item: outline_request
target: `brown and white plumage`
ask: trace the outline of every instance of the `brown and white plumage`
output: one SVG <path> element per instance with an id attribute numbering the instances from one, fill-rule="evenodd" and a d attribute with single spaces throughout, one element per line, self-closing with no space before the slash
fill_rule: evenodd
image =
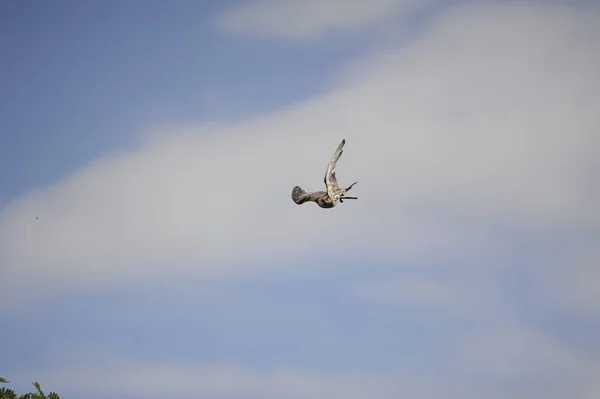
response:
<path id="1" fill-rule="evenodd" d="M 292 198 L 295 203 L 300 205 L 308 201 L 316 202 L 321 208 L 331 208 L 335 206 L 339 203 L 343 203 L 343 199 L 358 199 L 355 197 L 346 197 L 347 192 L 358 182 L 351 184 L 348 188 L 344 189 L 340 187 L 336 179 L 335 168 L 343 152 L 343 148 L 345 144 L 345 138 L 338 146 L 331 159 L 328 165 L 324 179 L 325 186 L 327 191 L 320 191 L 308 193 L 298 186 L 295 186 L 292 191 Z"/>

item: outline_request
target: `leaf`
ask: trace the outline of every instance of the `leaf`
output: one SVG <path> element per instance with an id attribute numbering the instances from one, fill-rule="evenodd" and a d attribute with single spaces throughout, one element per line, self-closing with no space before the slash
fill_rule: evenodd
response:
<path id="1" fill-rule="evenodd" d="M 39 383 L 37 382 L 33 382 L 34 387 L 37 389 L 38 393 L 40 398 L 46 398 L 46 396 L 43 391 L 42 391 Z"/>
<path id="2" fill-rule="evenodd" d="M 13 390 L 5 388 L 0 388 L 0 399 L 17 399 L 16 393 Z"/>

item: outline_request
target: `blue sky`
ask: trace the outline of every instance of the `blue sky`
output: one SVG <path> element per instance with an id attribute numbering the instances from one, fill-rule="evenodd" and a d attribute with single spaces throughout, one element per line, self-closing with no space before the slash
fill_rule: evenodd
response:
<path id="1" fill-rule="evenodd" d="M 401 394 L 417 398 L 592 398 L 600 394 L 600 352 L 599 191 L 593 188 L 600 166 L 597 156 L 600 54 L 597 44 L 600 11 L 594 3 L 484 2 L 386 0 L 364 1 L 256 1 L 4 2 L 0 8 L 0 199 L 0 374 L 19 392 L 35 381 L 67 398 L 161 397 L 230 398 L 397 398 Z M 348 141 L 337 172 L 342 183 L 360 180 L 353 191 L 360 199 L 326 211 L 310 203 L 297 207 L 289 197 L 293 185 L 319 190 L 326 163 L 342 137 Z"/>

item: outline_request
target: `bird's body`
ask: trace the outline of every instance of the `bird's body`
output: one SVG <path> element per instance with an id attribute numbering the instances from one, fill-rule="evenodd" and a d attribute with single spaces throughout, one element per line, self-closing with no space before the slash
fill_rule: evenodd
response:
<path id="1" fill-rule="evenodd" d="M 321 208 L 331 208 L 335 206 L 334 202 L 331 198 L 326 191 L 320 191 L 308 193 L 302 189 L 298 186 L 295 186 L 292 192 L 292 198 L 296 204 L 300 205 L 308 201 L 316 202 Z"/>
<path id="2" fill-rule="evenodd" d="M 354 183 L 345 189 L 340 187 L 336 179 L 335 170 L 336 165 L 343 152 L 343 148 L 345 144 L 345 138 L 338 146 L 331 159 L 328 165 L 324 179 L 325 186 L 327 191 L 320 191 L 308 193 L 298 186 L 295 186 L 292 191 L 292 198 L 295 203 L 300 205 L 308 201 L 316 202 L 321 208 L 331 208 L 335 206 L 339 203 L 343 203 L 343 199 L 358 199 L 355 197 L 346 197 L 347 192 L 358 182 Z"/>

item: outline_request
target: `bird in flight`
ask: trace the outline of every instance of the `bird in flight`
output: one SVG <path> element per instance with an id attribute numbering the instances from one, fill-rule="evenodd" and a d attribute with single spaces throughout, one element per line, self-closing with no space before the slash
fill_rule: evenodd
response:
<path id="1" fill-rule="evenodd" d="M 308 201 L 316 202 L 321 208 L 331 208 L 347 199 L 359 199 L 356 197 L 352 197 L 346 196 L 347 192 L 358 182 L 355 182 L 345 189 L 341 188 L 338 184 L 335 173 L 335 168 L 337 163 L 343 152 L 343 148 L 345 144 L 345 139 L 343 139 L 337 148 L 328 164 L 324 180 L 327 191 L 320 191 L 308 193 L 298 186 L 295 186 L 292 191 L 292 198 L 295 203 L 300 205 Z"/>

